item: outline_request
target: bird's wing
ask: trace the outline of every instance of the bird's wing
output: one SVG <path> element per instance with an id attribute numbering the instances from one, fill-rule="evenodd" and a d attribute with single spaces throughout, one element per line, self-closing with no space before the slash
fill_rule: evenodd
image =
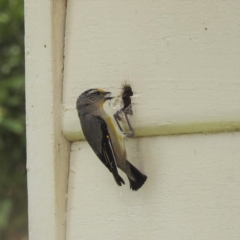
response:
<path id="1" fill-rule="evenodd" d="M 103 163 L 107 166 L 112 173 L 118 172 L 117 171 L 117 165 L 113 148 L 110 136 L 108 130 L 106 122 L 99 116 L 96 116 L 97 120 L 99 123 L 101 127 L 102 133 L 102 140 L 101 144 L 102 148 L 101 154 L 98 155 L 98 156 Z"/>
<path id="2" fill-rule="evenodd" d="M 117 166 L 115 156 L 110 136 L 108 130 L 106 122 L 99 116 L 91 115 L 91 117 L 85 119 L 86 122 L 87 120 L 87 124 L 84 124 L 84 126 L 88 126 L 89 129 L 83 129 L 84 134 L 86 138 L 86 139 L 94 151 L 95 153 L 105 166 L 113 173 L 117 173 Z"/>

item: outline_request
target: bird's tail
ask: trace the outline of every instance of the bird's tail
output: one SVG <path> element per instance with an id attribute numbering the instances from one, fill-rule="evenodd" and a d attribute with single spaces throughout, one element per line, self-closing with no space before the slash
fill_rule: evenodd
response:
<path id="1" fill-rule="evenodd" d="M 129 162 L 128 161 L 130 168 L 132 177 L 134 178 L 132 179 L 129 177 L 128 176 L 130 184 L 130 188 L 135 191 L 142 187 L 142 186 L 145 182 L 147 178 L 148 177 L 143 174 L 135 167 Z"/>

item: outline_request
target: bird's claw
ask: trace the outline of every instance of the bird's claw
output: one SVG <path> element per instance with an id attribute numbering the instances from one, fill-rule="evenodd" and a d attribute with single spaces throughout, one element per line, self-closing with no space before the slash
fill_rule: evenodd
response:
<path id="1" fill-rule="evenodd" d="M 123 111 L 119 110 L 114 114 L 115 121 L 116 121 L 118 126 L 120 130 L 124 135 L 124 136 L 128 137 L 132 137 L 134 136 L 134 132 L 128 117 L 128 114 L 133 114 L 132 110 L 129 105 L 129 107 L 124 110 L 128 110 L 127 111 Z M 125 117 L 129 130 L 129 132 L 124 132 L 119 122 L 120 121 L 122 120 L 121 113 L 123 113 Z"/>

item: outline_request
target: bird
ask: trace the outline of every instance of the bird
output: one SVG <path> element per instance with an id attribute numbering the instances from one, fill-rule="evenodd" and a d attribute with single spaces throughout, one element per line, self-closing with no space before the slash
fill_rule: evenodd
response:
<path id="1" fill-rule="evenodd" d="M 124 141 L 124 135 L 120 132 L 118 130 L 113 123 L 112 119 L 106 112 L 103 107 L 105 102 L 112 99 L 111 92 L 105 91 L 101 89 L 97 88 L 93 88 L 85 91 L 78 97 L 76 103 L 76 107 L 78 115 L 84 136 L 94 152 L 101 161 L 108 169 L 112 174 L 117 184 L 117 185 L 121 186 L 125 183 L 121 176 L 120 176 L 118 172 L 118 168 L 122 170 L 127 176 L 129 180 L 131 190 L 136 191 L 142 187 L 148 177 L 142 173 L 134 166 L 127 160 L 127 156 Z"/>

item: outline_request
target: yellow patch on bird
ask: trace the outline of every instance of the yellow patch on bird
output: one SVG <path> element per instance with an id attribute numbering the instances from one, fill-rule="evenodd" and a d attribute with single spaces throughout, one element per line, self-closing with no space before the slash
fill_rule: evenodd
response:
<path id="1" fill-rule="evenodd" d="M 109 116 L 108 115 L 105 119 L 106 122 L 108 126 L 109 136 L 113 145 L 113 148 L 116 154 L 120 156 L 121 154 L 125 155 L 125 148 L 123 140 L 123 138 L 122 134 L 119 133 L 119 131 L 117 131 L 117 127 L 113 122 L 111 117 Z"/>
<path id="2" fill-rule="evenodd" d="M 118 138 L 120 137 L 118 131 L 117 133 L 116 127 L 112 121 L 112 118 L 108 116 L 106 119 L 106 121 L 108 125 L 111 130 L 111 131 L 114 135 L 116 138 L 116 139 L 120 139 Z"/>
<path id="3" fill-rule="evenodd" d="M 103 99 L 100 103 L 100 108 L 103 108 L 104 103 Z"/>
<path id="4" fill-rule="evenodd" d="M 104 120 L 106 121 L 109 135 L 109 139 L 111 139 L 111 141 L 114 152 L 118 158 L 126 158 L 126 155 L 124 143 L 122 134 L 118 131 L 117 127 L 114 123 L 112 118 L 109 116 L 105 116 L 105 118 Z"/>
<path id="5" fill-rule="evenodd" d="M 106 92 L 105 91 L 101 89 L 98 88 L 97 90 L 102 93 Z"/>
<path id="6" fill-rule="evenodd" d="M 106 138 L 109 138 L 109 135 L 106 135 Z"/>

